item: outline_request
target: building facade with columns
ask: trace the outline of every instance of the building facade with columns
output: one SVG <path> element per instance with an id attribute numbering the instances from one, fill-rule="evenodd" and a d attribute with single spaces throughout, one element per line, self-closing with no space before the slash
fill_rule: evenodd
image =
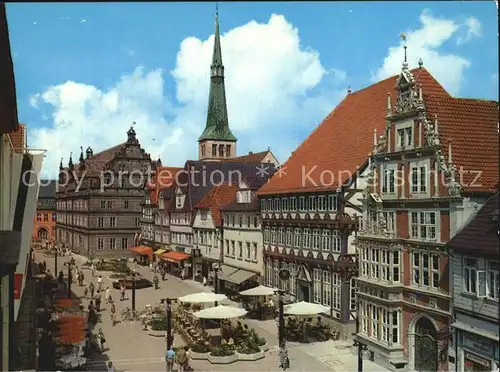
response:
<path id="1" fill-rule="evenodd" d="M 453 316 L 449 253 L 446 243 L 483 204 L 494 191 L 498 178 L 497 156 L 498 144 L 498 102 L 451 97 L 423 66 L 410 71 L 405 55 L 400 74 L 365 88 L 371 91 L 374 108 L 372 113 L 378 122 L 374 135 L 363 199 L 362 223 L 356 239 L 359 266 L 358 287 L 358 299 L 360 326 L 356 339 L 369 350 L 373 360 L 391 370 L 438 371 L 454 370 L 455 357 L 449 347 L 452 337 L 450 326 Z M 470 141 L 471 135 L 481 139 L 477 141 Z M 475 128 L 473 134 L 466 128 Z"/>
<path id="2" fill-rule="evenodd" d="M 74 164 L 71 155 L 67 167 L 63 167 L 61 160 L 58 189 L 56 196 L 57 219 L 56 224 L 56 240 L 74 251 L 89 257 L 121 257 L 130 254 L 128 248 L 134 244 L 134 239 L 140 231 L 140 222 L 142 211 L 141 203 L 144 199 L 144 185 L 150 177 L 153 163 L 150 157 L 141 146 L 133 126 L 127 132 L 127 138 L 125 142 L 96 154 L 88 147 L 85 157 L 82 149 L 78 163 Z"/>

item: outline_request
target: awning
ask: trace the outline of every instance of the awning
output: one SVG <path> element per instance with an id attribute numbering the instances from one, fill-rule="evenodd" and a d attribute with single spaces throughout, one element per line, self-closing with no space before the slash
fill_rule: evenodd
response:
<path id="1" fill-rule="evenodd" d="M 192 256 L 183 252 L 171 251 L 162 254 L 158 257 L 162 260 L 170 262 L 179 262 L 190 258 Z"/>
<path id="2" fill-rule="evenodd" d="M 242 269 L 235 268 L 227 265 L 222 265 L 221 270 L 219 273 L 218 278 L 225 281 L 238 285 L 253 277 L 257 275 L 257 273 Z"/>
<path id="3" fill-rule="evenodd" d="M 133 247 L 129 247 L 129 250 L 137 254 L 142 255 L 146 255 L 150 258 L 152 258 L 153 252 L 152 248 L 147 246 L 131 246 Z"/>
<path id="4" fill-rule="evenodd" d="M 160 255 L 166 252 L 166 250 L 164 249 L 159 249 L 155 251 L 154 254 L 156 255 Z"/>
<path id="5" fill-rule="evenodd" d="M 218 272 L 217 278 L 220 280 L 228 281 L 230 276 L 237 271 L 238 271 L 238 268 L 236 268 L 226 265 L 222 264 Z"/>

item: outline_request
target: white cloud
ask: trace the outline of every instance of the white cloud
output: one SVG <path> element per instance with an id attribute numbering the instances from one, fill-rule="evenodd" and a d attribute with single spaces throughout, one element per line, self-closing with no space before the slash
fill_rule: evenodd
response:
<path id="1" fill-rule="evenodd" d="M 29 104 L 34 108 L 38 108 L 39 102 L 41 96 L 38 92 L 37 94 L 32 94 L 34 95 L 29 96 Z"/>
<path id="2" fill-rule="evenodd" d="M 464 44 L 475 38 L 483 36 L 482 35 L 482 27 L 480 22 L 474 17 L 468 17 L 463 25 L 466 30 L 465 31 L 465 36 L 457 38 L 457 44 L 460 45 Z"/>
<path id="3" fill-rule="evenodd" d="M 455 95 L 459 93 L 463 77 L 464 70 L 470 66 L 470 62 L 466 59 L 458 55 L 441 53 L 438 49 L 463 27 L 452 20 L 439 18 L 435 18 L 427 11 L 423 11 L 420 16 L 421 28 L 405 32 L 407 36 L 407 40 L 408 60 L 410 67 L 416 67 L 418 59 L 422 58 L 424 65 L 447 90 L 450 94 Z M 404 54 L 402 41 L 398 46 L 390 47 L 382 65 L 373 76 L 374 81 L 380 80 L 396 74 L 400 71 Z"/>
<path id="4" fill-rule="evenodd" d="M 78 159 L 80 146 L 92 146 L 95 152 L 122 142 L 126 139 L 125 132 L 133 121 L 137 122 L 136 128 L 141 145 L 155 158 L 160 154 L 164 164 L 183 165 L 185 159 L 197 159 L 197 139 L 205 125 L 209 83 L 209 68 L 213 47 L 213 35 L 204 41 L 193 37 L 186 38 L 180 45 L 175 69 L 171 73 L 176 85 L 176 103 L 165 99 L 163 88 L 165 81 L 161 70 L 145 71 L 141 68 L 136 69 L 133 74 L 124 76 L 112 89 L 101 90 L 93 86 L 71 81 L 50 87 L 36 97 L 52 109 L 53 126 L 30 130 L 30 146 L 48 149 L 44 169 L 55 174 L 61 156 L 67 162 L 69 153 L 73 150 L 73 160 Z M 292 132 L 302 129 L 308 134 L 345 94 L 334 83 L 345 79 L 345 73 L 334 69 L 328 71 L 321 65 L 318 52 L 301 47 L 298 32 L 282 15 L 272 15 L 267 23 L 249 22 L 222 35 L 223 60 L 226 68 L 226 90 L 230 125 L 238 140 L 238 152 L 261 151 L 271 146 L 276 155 L 284 160 L 303 138 L 304 134 L 294 137 Z M 321 81 L 331 79 L 329 87 L 316 94 L 313 89 L 318 87 Z"/>

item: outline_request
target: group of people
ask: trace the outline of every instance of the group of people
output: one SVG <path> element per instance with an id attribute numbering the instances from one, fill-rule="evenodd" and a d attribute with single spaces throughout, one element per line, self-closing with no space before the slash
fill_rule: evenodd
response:
<path id="1" fill-rule="evenodd" d="M 167 349 L 165 357 L 166 365 L 166 372 L 172 372 L 173 370 L 174 363 L 177 363 L 179 366 L 179 372 L 183 372 L 188 369 L 189 361 L 188 357 L 187 352 L 189 348 L 186 346 L 182 348 L 182 347 L 175 351 L 172 346 Z"/>

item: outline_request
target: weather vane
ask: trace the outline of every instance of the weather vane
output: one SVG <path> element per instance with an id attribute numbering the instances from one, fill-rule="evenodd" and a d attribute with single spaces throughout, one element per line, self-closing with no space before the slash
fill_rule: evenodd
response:
<path id="1" fill-rule="evenodd" d="M 406 64 L 407 60 L 407 46 L 406 42 L 407 40 L 407 36 L 404 32 L 400 34 L 400 38 L 403 40 L 404 44 L 404 61 Z"/>

